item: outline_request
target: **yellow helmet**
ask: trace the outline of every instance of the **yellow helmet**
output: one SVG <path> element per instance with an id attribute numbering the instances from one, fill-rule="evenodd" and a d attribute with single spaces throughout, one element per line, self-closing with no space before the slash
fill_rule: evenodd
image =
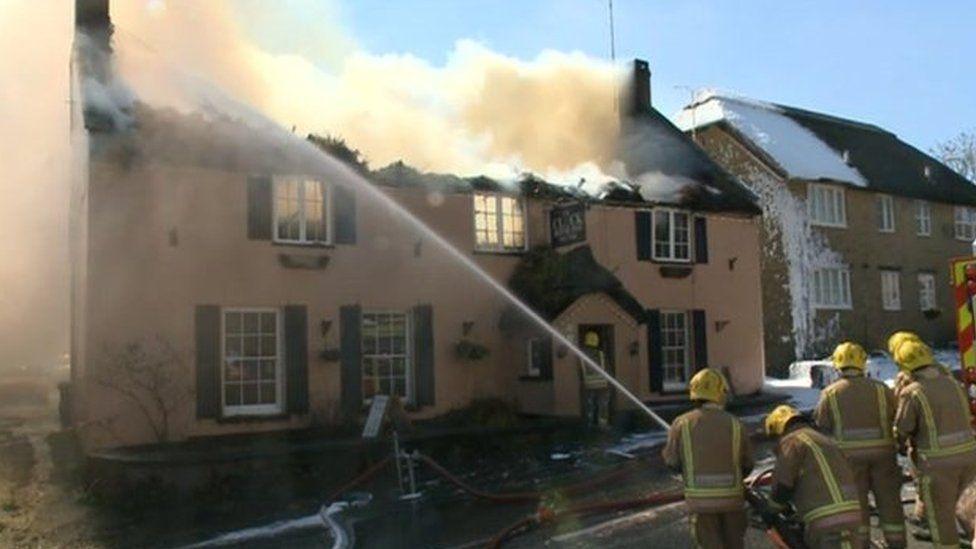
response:
<path id="1" fill-rule="evenodd" d="M 787 423 L 792 419 L 800 416 L 800 412 L 788 405 L 780 405 L 767 415 L 764 423 L 765 431 L 768 436 L 781 436 L 785 430 Z"/>
<path id="2" fill-rule="evenodd" d="M 838 370 L 842 370 L 846 368 L 854 368 L 863 373 L 866 366 L 867 354 L 861 345 L 848 341 L 840 344 L 836 347 L 832 356 L 833 365 Z"/>
<path id="3" fill-rule="evenodd" d="M 913 332 L 905 331 L 897 331 L 888 337 L 887 346 L 889 355 L 893 358 L 898 347 L 903 341 L 912 340 L 921 341 L 921 338 Z"/>
<path id="4" fill-rule="evenodd" d="M 894 358 L 899 367 L 907 371 L 913 371 L 925 366 L 933 365 L 935 361 L 931 349 L 924 343 L 918 340 L 912 339 L 907 339 L 898 345 L 895 351 Z"/>
<path id="5" fill-rule="evenodd" d="M 588 331 L 584 336 L 584 346 L 591 347 L 595 348 L 600 346 L 600 339 L 598 334 L 594 331 Z"/>
<path id="6" fill-rule="evenodd" d="M 720 404 L 724 404 L 726 400 L 728 389 L 728 385 L 723 375 L 717 370 L 710 368 L 706 368 L 701 370 L 692 377 L 689 383 L 690 400 L 704 400 Z"/>

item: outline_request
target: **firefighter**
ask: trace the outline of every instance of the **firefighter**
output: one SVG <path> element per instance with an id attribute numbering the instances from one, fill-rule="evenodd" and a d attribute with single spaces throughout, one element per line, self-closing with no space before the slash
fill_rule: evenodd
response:
<path id="1" fill-rule="evenodd" d="M 901 391 L 895 418 L 894 432 L 902 452 L 909 443 L 914 451 L 920 488 L 919 495 L 923 500 L 934 547 L 958 547 L 959 539 L 955 515 L 956 504 L 965 487 L 976 477 L 976 446 L 971 427 L 971 417 L 967 397 L 962 386 L 954 379 L 941 373 L 928 346 L 917 340 L 908 339 L 897 345 L 894 358 L 901 368 L 911 373 L 914 380 Z"/>
<path id="2" fill-rule="evenodd" d="M 715 369 L 707 368 L 699 371 L 689 382 L 690 398 L 696 408 L 675 419 L 669 431 L 666 445 L 662 453 L 666 464 L 671 468 L 682 473 L 686 505 L 690 512 L 691 533 L 695 548 L 743 548 L 747 520 L 745 509 L 743 479 L 753 468 L 752 448 L 747 432 L 737 418 L 723 409 L 728 393 L 728 385 L 723 375 Z"/>
<path id="3" fill-rule="evenodd" d="M 584 426 L 596 428 L 604 428 L 608 426 L 610 397 L 609 383 L 606 379 L 580 360 L 583 401 Z M 605 355 L 600 346 L 600 338 L 596 331 L 588 331 L 584 336 L 584 343 L 583 352 L 598 365 L 602 368 L 606 369 Z"/>
<path id="4" fill-rule="evenodd" d="M 859 344 L 845 341 L 837 346 L 832 356 L 833 364 L 842 377 L 822 391 L 814 416 L 816 425 L 824 433 L 832 434 L 836 442 L 848 459 L 853 471 L 862 512 L 861 534 L 866 538 L 870 535 L 869 492 L 873 492 L 880 519 L 880 526 L 888 547 L 901 549 L 907 543 L 903 509 L 900 498 L 901 488 L 901 473 L 897 463 L 892 427 L 896 404 L 893 392 L 883 382 L 865 377 L 867 354 Z"/>
<path id="5" fill-rule="evenodd" d="M 772 437 L 779 437 L 773 474 L 770 506 L 781 512 L 787 512 L 791 502 L 798 517 L 804 524 L 804 540 L 810 549 L 831 548 L 855 549 L 862 547 L 865 541 L 860 531 L 862 512 L 854 475 L 842 451 L 833 440 L 819 432 L 795 408 L 781 404 L 765 418 L 765 432 Z"/>
<path id="6" fill-rule="evenodd" d="M 927 526 L 924 502 L 922 498 L 918 497 L 915 502 L 914 510 L 909 519 L 913 526 L 913 534 L 916 538 L 930 540 L 931 536 Z M 920 337 L 913 332 L 905 331 L 897 331 L 888 338 L 887 345 L 888 355 L 894 360 L 895 351 L 900 344 L 908 340 L 922 341 Z M 900 367 L 896 376 L 893 389 L 894 395 L 897 403 L 901 393 L 913 380 L 912 373 Z M 921 494 L 921 487 L 919 483 L 919 474 L 915 466 L 916 460 L 914 449 L 909 447 L 906 452 L 907 457 L 909 461 L 911 473 L 917 494 Z"/>

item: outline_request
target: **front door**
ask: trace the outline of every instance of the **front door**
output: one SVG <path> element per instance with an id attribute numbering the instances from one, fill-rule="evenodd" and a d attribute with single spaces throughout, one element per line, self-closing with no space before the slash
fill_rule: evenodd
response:
<path id="1" fill-rule="evenodd" d="M 595 426 L 601 423 L 611 423 L 615 408 L 615 390 L 602 378 L 597 378 L 595 373 L 589 370 L 584 370 L 581 366 L 579 370 L 580 384 L 580 409 L 585 424 Z M 607 324 L 580 324 L 578 332 L 578 346 L 598 362 L 602 362 L 603 367 L 610 375 L 615 376 L 615 350 L 613 325 Z M 587 345 L 586 336 L 591 333 L 595 333 L 600 341 L 594 353 Z"/>

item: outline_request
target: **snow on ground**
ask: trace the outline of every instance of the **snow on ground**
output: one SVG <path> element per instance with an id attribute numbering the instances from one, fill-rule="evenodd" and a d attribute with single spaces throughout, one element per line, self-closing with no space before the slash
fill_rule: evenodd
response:
<path id="1" fill-rule="evenodd" d="M 843 152 L 832 149 L 812 132 L 790 118 L 776 105 L 743 98 L 723 96 L 710 92 L 700 95 L 693 104 L 679 112 L 676 118 L 676 126 L 685 131 L 722 120 L 726 121 L 764 151 L 792 177 L 811 180 L 824 179 L 846 182 L 861 187 L 867 186 L 867 182 L 859 172 L 844 161 Z"/>

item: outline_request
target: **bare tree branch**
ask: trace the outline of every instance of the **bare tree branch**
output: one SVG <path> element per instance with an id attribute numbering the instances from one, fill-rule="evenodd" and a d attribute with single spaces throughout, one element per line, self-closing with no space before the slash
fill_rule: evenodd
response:
<path id="1" fill-rule="evenodd" d="M 976 184 L 976 131 L 972 132 L 963 132 L 952 138 L 937 144 L 930 152 L 959 174 Z"/>

